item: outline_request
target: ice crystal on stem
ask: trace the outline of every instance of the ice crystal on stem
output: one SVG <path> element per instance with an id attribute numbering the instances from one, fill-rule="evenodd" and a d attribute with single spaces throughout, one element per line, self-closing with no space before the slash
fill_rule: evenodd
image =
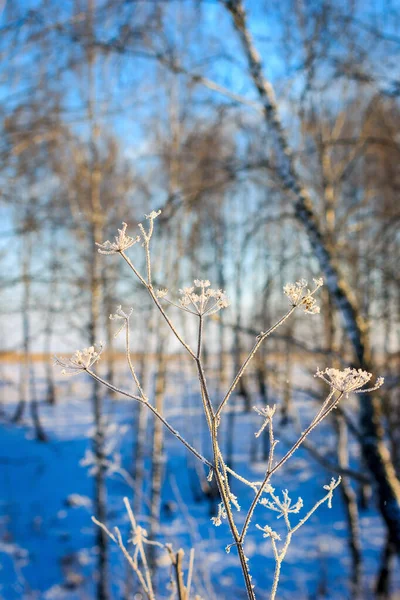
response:
<path id="1" fill-rule="evenodd" d="M 212 517 L 211 520 L 216 527 L 219 527 L 222 523 L 222 519 L 228 518 L 227 517 L 227 515 L 226 510 L 222 502 L 218 504 L 218 512 L 216 517 Z"/>
<path id="2" fill-rule="evenodd" d="M 149 214 L 144 216 L 146 217 L 146 218 L 149 222 L 149 228 L 147 232 L 146 231 L 142 223 L 139 223 L 138 226 L 142 235 L 144 241 L 144 245 L 149 244 L 151 238 L 153 233 L 154 227 L 154 220 L 161 214 L 161 210 L 156 211 L 154 210 Z"/>
<path id="3" fill-rule="evenodd" d="M 334 368 L 327 368 L 323 371 L 318 369 L 315 376 L 324 380 L 332 389 L 344 394 L 347 396 L 352 392 L 357 393 L 364 393 L 371 392 L 381 387 L 384 382 L 384 378 L 382 377 L 377 378 L 375 386 L 367 389 L 360 389 L 370 381 L 372 374 L 361 369 L 353 369 L 348 367 L 342 371 Z"/>
<path id="4" fill-rule="evenodd" d="M 77 350 L 71 358 L 55 357 L 54 363 L 62 368 L 62 375 L 74 375 L 80 372 L 88 369 L 99 360 L 104 346 L 102 342 L 100 343 L 81 350 Z"/>
<path id="5" fill-rule="evenodd" d="M 129 312 L 130 313 L 125 313 L 120 304 L 118 307 L 117 305 L 116 313 L 112 314 L 108 317 L 112 320 L 121 320 L 119 319 L 127 320 L 129 319 L 133 311 L 132 307 Z"/>
<path id="6" fill-rule="evenodd" d="M 155 211 L 156 210 L 152 210 L 150 214 L 146 215 L 145 214 L 146 219 L 150 220 L 154 220 L 156 218 L 161 214 L 161 210 Z"/>
<path id="7" fill-rule="evenodd" d="M 263 417 L 264 421 L 260 429 L 255 433 L 255 437 L 258 438 L 264 430 L 266 427 L 272 420 L 276 410 L 276 405 L 272 406 L 271 408 L 268 404 L 267 406 L 263 408 L 259 408 L 255 406 L 253 408 L 257 413 L 259 415 Z"/>
<path id="8" fill-rule="evenodd" d="M 241 509 L 241 507 L 238 501 L 238 497 L 231 493 L 229 494 L 229 498 L 231 502 L 235 507 L 239 512 Z"/>
<path id="9" fill-rule="evenodd" d="M 138 525 L 137 525 L 129 541 L 131 543 L 135 546 L 142 543 L 147 541 L 148 534 L 147 530 Z"/>
<path id="10" fill-rule="evenodd" d="M 140 241 L 140 236 L 132 237 L 126 235 L 127 224 L 124 221 L 122 224 L 122 229 L 118 229 L 118 235 L 114 238 L 116 242 L 111 242 L 108 240 L 103 243 L 95 243 L 99 247 L 98 252 L 106 255 L 119 253 L 124 251 L 135 244 Z"/>
<path id="11" fill-rule="evenodd" d="M 289 299 L 293 307 L 303 306 L 304 312 L 310 314 L 318 314 L 320 310 L 319 306 L 317 306 L 315 298 L 313 297 L 316 292 L 323 284 L 323 278 L 314 279 L 315 288 L 312 291 L 306 287 L 308 284 L 306 280 L 302 279 L 293 284 L 293 283 L 286 284 L 283 289 L 285 294 Z"/>
<path id="12" fill-rule="evenodd" d="M 267 525 L 263 527 L 259 526 L 261 525 L 256 524 L 256 528 L 262 531 L 263 533 L 263 537 L 266 538 L 271 538 L 274 540 L 281 540 L 281 538 L 279 534 L 274 531 L 271 527 Z"/>
<path id="13" fill-rule="evenodd" d="M 332 478 L 330 483 L 322 487 L 329 492 L 328 497 L 328 507 L 332 509 L 332 504 L 333 492 L 338 486 L 341 482 L 341 477 L 339 477 L 337 481 L 333 478 Z"/>

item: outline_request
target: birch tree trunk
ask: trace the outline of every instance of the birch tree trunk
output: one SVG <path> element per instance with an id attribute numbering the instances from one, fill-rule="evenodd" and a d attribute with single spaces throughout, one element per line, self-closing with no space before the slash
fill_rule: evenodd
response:
<path id="1" fill-rule="evenodd" d="M 149 539 L 154 540 L 159 532 L 160 528 L 161 497 L 163 470 L 164 428 L 162 422 L 155 418 L 154 423 L 152 453 L 152 466 L 150 496 L 150 522 Z M 162 332 L 159 339 L 156 360 L 155 383 L 155 407 L 160 414 L 163 414 L 164 399 L 166 383 L 166 358 L 164 346 L 165 338 Z M 151 569 L 155 570 L 155 546 L 149 546 L 149 564 Z"/>
<path id="2" fill-rule="evenodd" d="M 134 514 L 141 515 L 143 508 L 143 488 L 145 477 L 145 466 L 144 462 L 145 458 L 147 434 L 147 425 L 148 409 L 141 403 L 137 403 L 134 420 L 133 427 L 136 431 L 133 458 L 133 466 L 132 477 L 135 483 L 133 504 Z M 139 370 L 142 385 L 146 390 L 147 375 L 149 356 L 144 349 L 141 354 Z"/>
<path id="3" fill-rule="evenodd" d="M 102 302 L 102 278 L 100 256 L 96 248 L 96 242 L 103 239 L 104 219 L 101 201 L 101 174 L 97 148 L 97 141 L 99 130 L 96 120 L 95 108 L 96 94 L 95 69 L 95 55 L 93 47 L 89 47 L 87 53 L 88 75 L 88 93 L 87 116 L 90 127 L 89 137 L 90 153 L 92 166 L 90 174 L 90 234 L 89 238 L 90 248 L 90 289 L 91 309 L 89 329 L 90 345 L 97 344 L 100 325 Z M 105 436 L 103 414 L 103 398 L 99 382 L 93 379 L 92 384 L 92 401 L 95 433 L 93 439 L 93 452 L 95 457 L 97 468 L 95 476 L 95 492 L 94 505 L 96 517 L 101 523 L 107 524 L 107 492 L 104 459 Z M 96 527 L 96 544 L 98 548 L 98 567 L 97 600 L 109 600 L 108 565 L 108 538 L 103 528 Z M 87 29 L 89 37 L 93 39 L 93 17 L 95 5 L 95 0 L 88 0 Z"/>
<path id="4" fill-rule="evenodd" d="M 23 284 L 22 297 L 22 321 L 23 343 L 23 356 L 20 367 L 19 390 L 19 399 L 17 407 L 11 421 L 16 423 L 20 422 L 24 414 L 28 400 L 28 396 L 30 365 L 30 323 L 29 316 L 31 288 L 31 280 L 29 272 L 31 252 L 30 234 L 27 230 L 23 235 L 22 262 L 22 280 Z"/>
<path id="5" fill-rule="evenodd" d="M 101 523 L 107 523 L 107 497 L 105 469 L 103 465 L 105 457 L 104 452 L 105 436 L 102 416 L 103 412 L 103 401 L 100 384 L 94 379 L 92 385 L 92 402 L 95 432 L 93 438 L 93 450 L 97 466 L 95 477 L 95 494 L 94 505 L 96 517 Z M 91 315 L 89 329 L 90 344 L 94 345 L 97 341 L 97 335 L 99 327 L 101 302 L 101 284 L 98 254 L 94 249 L 92 258 L 91 279 Z M 102 528 L 96 527 L 96 544 L 99 551 L 98 560 L 97 600 L 109 600 L 108 581 L 108 538 Z M 94 240 L 102 239 L 100 223 L 95 220 L 92 230 L 92 236 L 93 248 L 95 248 Z"/>
<path id="6" fill-rule="evenodd" d="M 56 321 L 55 316 L 55 307 L 54 303 L 57 296 L 58 280 L 58 264 L 57 247 L 55 241 L 55 228 L 52 226 L 50 241 L 50 246 L 54 248 L 54 254 L 51 259 L 50 268 L 50 276 L 49 291 L 46 310 L 45 320 L 44 343 L 44 353 L 46 364 L 46 380 L 47 384 L 46 401 L 53 406 L 56 402 L 56 392 L 54 376 L 54 369 L 52 363 L 49 358 L 51 355 L 51 350 L 54 325 Z"/>
<path id="7" fill-rule="evenodd" d="M 343 318 L 346 332 L 353 346 L 359 365 L 366 370 L 373 371 L 370 349 L 366 337 L 366 327 L 349 286 L 340 275 L 337 266 L 333 260 L 322 232 L 308 192 L 302 184 L 296 169 L 291 147 L 279 116 L 277 103 L 272 85 L 264 76 L 261 59 L 256 49 L 247 24 L 247 18 L 242 0 L 221 0 L 233 19 L 234 26 L 240 38 L 246 57 L 250 74 L 263 106 L 263 114 L 274 143 L 277 160 L 276 170 L 284 188 L 295 197 L 294 209 L 296 217 L 305 228 L 312 248 L 318 260 L 328 288 Z M 396 549 L 400 554 L 400 483 L 396 476 L 392 461 L 383 440 L 383 436 L 378 399 L 371 395 L 362 395 L 360 403 L 360 426 L 362 434 L 362 451 L 365 461 L 374 477 L 378 494 L 380 510 L 385 521 Z"/>
<path id="8" fill-rule="evenodd" d="M 350 577 L 352 598 L 355 599 L 360 597 L 362 577 L 362 551 L 360 535 L 359 518 L 356 493 L 351 485 L 349 478 L 344 476 L 341 483 L 340 490 L 345 507 L 346 518 L 348 523 L 349 535 L 349 548 L 352 560 L 351 573 Z M 338 438 L 338 463 L 341 468 L 345 469 L 349 466 L 347 426 L 341 415 L 334 415 Z"/>

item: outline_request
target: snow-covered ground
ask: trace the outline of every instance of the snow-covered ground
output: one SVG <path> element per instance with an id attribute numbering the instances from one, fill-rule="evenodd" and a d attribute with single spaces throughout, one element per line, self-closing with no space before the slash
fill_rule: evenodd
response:
<path id="1" fill-rule="evenodd" d="M 92 515 L 93 479 L 89 474 L 90 467 L 80 464 L 91 446 L 92 421 L 89 384 L 84 375 L 75 378 L 58 380 L 58 402 L 54 408 L 40 402 L 41 419 L 49 439 L 47 443 L 35 441 L 28 410 L 23 424 L 16 426 L 3 419 L 0 425 L 0 596 L 3 600 L 60 598 L 71 600 L 95 598 L 96 552 Z M 193 486 L 200 487 L 192 458 L 181 444 L 166 430 L 165 435 L 166 458 L 163 479 L 161 540 L 183 547 L 188 557 L 190 546 L 195 548 L 195 583 L 204 600 L 245 599 L 237 555 L 234 549 L 227 555 L 224 549 L 231 541 L 227 524 L 215 528 L 210 519 L 209 502 L 194 499 Z M 335 491 L 332 510 L 324 504 L 295 536 L 282 569 L 279 598 L 283 600 L 321 598 L 340 600 L 350 599 L 349 584 L 351 561 L 347 546 L 347 529 L 339 490 Z M 174 427 L 206 455 L 211 456 L 194 377 L 178 375 L 178 363 L 170 372 L 165 414 Z M 329 482 L 333 474 L 326 471 L 301 448 L 272 482 L 277 492 L 288 487 L 292 498 L 302 497 L 305 505 L 299 515 L 293 515 L 293 522 L 324 495 L 323 485 Z M 279 532 L 282 525 L 275 513 L 259 506 L 248 534 L 246 550 L 259 600 L 268 599 L 274 565 L 270 543 L 255 526 L 269 524 Z M 137 415 L 136 404 L 116 398 L 105 398 L 105 405 L 109 429 L 110 454 L 120 453 L 123 467 L 130 473 L 134 441 L 132 424 Z M 239 409 L 234 419 L 234 468 L 247 478 L 257 480 L 262 478 L 266 465 L 261 461 L 250 463 L 249 450 L 260 423 L 256 413 L 246 414 Z M 360 513 L 364 554 L 364 599 L 372 597 L 370 592 L 378 567 L 384 531 L 380 517 L 371 504 L 370 510 Z M 127 537 L 128 527 L 122 500 L 124 496 L 132 497 L 132 490 L 118 472 L 108 477 L 108 526 L 118 525 Z M 111 544 L 110 576 L 113 600 L 123 599 L 127 568 L 118 549 Z M 328 423 L 312 434 L 311 440 L 321 449 L 334 449 L 335 440 Z M 231 486 L 243 505 L 237 519 L 240 525 L 254 493 L 235 480 Z M 168 598 L 168 564 L 160 559 L 157 599 Z M 4 411 L 9 416 L 15 407 L 16 389 L 11 386 L 1 388 Z M 278 439 L 277 456 L 282 455 L 291 437 L 290 427 L 275 433 Z M 305 422 L 310 419 L 315 405 L 299 398 L 296 402 Z M 38 398 L 44 397 L 44 376 L 37 368 Z M 118 378 L 122 387 L 132 386 L 126 374 L 121 372 Z M 16 368 L 10 365 L 10 379 L 17 378 Z M 146 526 L 147 516 L 137 515 L 139 521 Z M 396 576 L 395 588 L 400 591 L 400 576 Z M 151 447 L 150 433 L 147 451 L 147 466 Z M 352 466 L 357 468 L 357 456 L 352 456 Z M 222 427 L 222 448 L 227 440 Z M 149 414 L 149 433 L 153 418 Z"/>

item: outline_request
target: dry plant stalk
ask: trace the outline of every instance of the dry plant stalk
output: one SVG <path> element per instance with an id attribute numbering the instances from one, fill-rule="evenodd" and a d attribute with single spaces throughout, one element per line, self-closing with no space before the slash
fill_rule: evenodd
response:
<path id="1" fill-rule="evenodd" d="M 83 371 L 113 391 L 144 404 L 192 454 L 209 467 L 209 480 L 214 476 L 221 496 L 217 514 L 213 519 L 214 525 L 219 526 L 226 518 L 234 541 L 226 549 L 228 553 L 233 546 L 237 549 L 248 599 L 255 600 L 256 596 L 244 547 L 246 536 L 256 508 L 259 504 L 283 517 L 287 531 L 282 547 L 277 547 L 281 537 L 268 525 L 256 525 L 271 542 L 276 565 L 270 598 L 274 600 L 276 596 L 281 567 L 293 535 L 311 516 L 320 505 L 326 501 L 330 508 L 334 489 L 340 484 L 340 478 L 323 487 L 328 492 L 292 527 L 289 515 L 298 513 L 304 504 L 300 497 L 294 505 L 287 490 L 282 491 L 282 500 L 270 483 L 272 477 L 294 453 L 314 428 L 318 426 L 338 404 L 343 396 L 347 397 L 350 392 L 359 393 L 370 392 L 382 385 L 384 379 L 380 377 L 372 388 L 364 389 L 365 384 L 372 378 L 370 373 L 349 368 L 342 371 L 330 368 L 317 372 L 315 376 L 323 379 L 329 385 L 329 393 L 311 422 L 293 445 L 278 462 L 273 461 L 277 441 L 274 435 L 273 422 L 275 407 L 268 406 L 254 409 L 264 419 L 256 437 L 267 427 L 269 433 L 270 447 L 266 471 L 263 481 L 249 481 L 238 473 L 227 466 L 220 448 L 218 434 L 223 412 L 238 383 L 263 342 L 299 308 L 312 315 L 320 312 L 314 296 L 323 283 L 322 279 L 314 280 L 314 288 L 310 290 L 305 280 L 286 285 L 283 290 L 290 303 L 290 307 L 277 323 L 258 335 L 249 354 L 241 366 L 225 395 L 216 409 L 211 399 L 203 366 L 202 352 L 204 320 L 229 305 L 224 291 L 211 289 L 209 280 L 195 280 L 194 285 L 180 290 L 180 299 L 176 302 L 168 298 L 168 290 L 155 290 L 152 283 L 152 272 L 150 244 L 154 229 L 154 221 L 160 212 L 153 211 L 146 217 L 149 223 L 147 231 L 142 223 L 138 225 L 141 236 L 131 237 L 126 234 L 127 226 L 124 222 L 113 242 L 98 243 L 100 254 L 117 254 L 122 257 L 145 288 L 175 337 L 194 361 L 198 377 L 204 412 L 209 430 L 212 449 L 212 460 L 207 459 L 182 437 L 150 403 L 138 378 L 131 360 L 129 322 L 132 311 L 124 312 L 120 306 L 110 318 L 122 322 L 117 334 L 125 330 L 125 344 L 127 360 L 132 377 L 137 388 L 137 394 L 122 390 L 103 379 L 91 369 L 99 359 L 103 348 L 102 344 L 75 353 L 73 357 L 68 359 L 56 358 L 56 363 L 62 367 L 65 374 L 73 374 Z M 180 335 L 163 306 L 164 302 L 192 315 L 198 322 L 196 349 L 192 348 Z M 229 474 L 252 489 L 255 494 L 240 530 L 234 514 L 241 509 L 237 497 L 230 491 Z M 146 261 L 146 274 L 142 275 L 127 256 L 126 250 L 141 240 L 144 248 Z M 117 539 L 101 524 L 97 522 L 117 542 L 134 569 L 138 568 L 135 559 L 141 551 L 137 545 L 132 559 L 123 544 L 117 531 Z M 146 567 L 143 574 L 136 572 L 147 595 L 150 599 L 152 591 Z M 135 531 L 132 518 L 130 510 L 131 524 Z"/>
<path id="2" fill-rule="evenodd" d="M 148 600 L 156 600 L 151 574 L 146 553 L 145 547 L 150 545 L 158 547 L 166 553 L 171 563 L 170 582 L 171 594 L 170 598 L 172 599 L 176 597 L 180 600 L 190 600 L 191 588 L 194 560 L 194 549 L 190 550 L 189 566 L 185 583 L 183 571 L 183 565 L 184 551 L 181 549 L 175 552 L 170 544 L 163 544 L 159 542 L 149 540 L 147 536 L 147 531 L 139 525 L 137 523 L 127 498 L 125 496 L 124 501 L 129 519 L 132 533 L 132 537 L 129 541 L 133 544 L 134 548 L 133 554 L 131 555 L 124 544 L 121 533 L 118 527 L 114 527 L 114 534 L 102 523 L 98 521 L 94 516 L 91 520 L 98 526 L 103 529 L 113 542 L 118 545 L 132 569 L 137 576 L 142 589 Z M 202 600 L 197 594 L 193 600 Z"/>

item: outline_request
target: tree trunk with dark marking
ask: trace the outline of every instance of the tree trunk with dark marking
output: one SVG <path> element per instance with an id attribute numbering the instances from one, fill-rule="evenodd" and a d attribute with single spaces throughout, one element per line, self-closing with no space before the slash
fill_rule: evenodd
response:
<path id="1" fill-rule="evenodd" d="M 366 326 L 349 287 L 339 273 L 337 266 L 333 260 L 323 235 L 308 192 L 303 186 L 297 173 L 291 148 L 287 139 L 287 135 L 280 118 L 273 88 L 270 82 L 264 77 L 262 62 L 253 42 L 247 23 L 247 19 L 242 0 L 225 0 L 224 4 L 231 15 L 234 26 L 239 35 L 247 60 L 250 74 L 263 106 L 264 117 L 274 144 L 276 155 L 276 169 L 285 190 L 289 191 L 296 199 L 294 204 L 295 214 L 306 230 L 311 246 L 318 260 L 328 288 L 343 318 L 345 330 L 352 344 L 360 367 L 373 372 L 370 350 L 366 337 Z M 397 552 L 400 553 L 400 483 L 397 477 L 388 451 L 383 441 L 383 434 L 380 418 L 379 402 L 375 395 L 362 395 L 360 403 L 360 424 L 362 435 L 362 451 L 365 462 L 374 477 L 378 494 L 380 511 L 392 536 Z"/>

